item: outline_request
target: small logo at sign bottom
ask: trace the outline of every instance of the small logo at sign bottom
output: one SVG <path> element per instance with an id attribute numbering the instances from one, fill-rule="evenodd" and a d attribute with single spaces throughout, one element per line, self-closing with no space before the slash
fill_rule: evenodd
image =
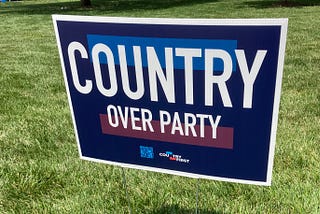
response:
<path id="1" fill-rule="evenodd" d="M 154 157 L 153 147 L 141 146 L 140 147 L 140 154 L 141 158 L 144 158 L 153 159 Z"/>
<path id="2" fill-rule="evenodd" d="M 185 163 L 189 163 L 190 161 L 191 160 L 182 157 L 182 155 L 178 155 L 173 153 L 174 152 L 168 151 L 164 152 L 158 154 L 160 155 L 158 156 L 167 158 L 171 161 L 175 161 Z"/>

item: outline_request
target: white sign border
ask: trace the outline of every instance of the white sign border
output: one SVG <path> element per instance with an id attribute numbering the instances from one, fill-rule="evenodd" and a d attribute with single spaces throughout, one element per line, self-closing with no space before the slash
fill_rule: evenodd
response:
<path id="1" fill-rule="evenodd" d="M 68 99 L 70 109 L 72 117 L 79 154 L 81 159 L 91 161 L 119 166 L 128 168 L 145 170 L 150 171 L 195 178 L 199 178 L 237 183 L 258 185 L 267 186 L 271 185 L 275 148 L 277 125 L 279 112 L 281 89 L 283 73 L 285 52 L 288 22 L 288 18 L 264 19 L 187 19 L 165 18 L 140 18 L 118 17 L 85 16 L 67 15 L 58 15 L 54 14 L 52 17 L 60 58 Z M 82 155 L 80 145 L 72 102 L 68 84 L 61 46 L 61 42 L 57 24 L 57 21 L 108 23 L 144 24 L 161 25 L 165 24 L 166 25 L 185 25 L 226 26 L 280 26 L 281 28 L 279 50 L 275 91 L 270 139 L 269 150 L 267 176 L 267 181 L 258 181 L 221 177 L 213 176 L 209 176 L 178 171 L 146 166 L 109 161 L 87 157 Z"/>

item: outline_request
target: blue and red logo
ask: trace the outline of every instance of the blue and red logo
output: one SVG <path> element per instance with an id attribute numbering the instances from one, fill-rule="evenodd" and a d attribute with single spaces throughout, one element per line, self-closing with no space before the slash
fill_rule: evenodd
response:
<path id="1" fill-rule="evenodd" d="M 190 161 L 190 160 L 185 158 L 181 155 L 177 154 L 174 154 L 174 153 L 170 151 L 165 151 L 167 152 L 162 152 L 158 154 L 160 155 L 158 156 L 167 158 L 171 161 L 175 161 L 185 163 L 189 163 Z"/>

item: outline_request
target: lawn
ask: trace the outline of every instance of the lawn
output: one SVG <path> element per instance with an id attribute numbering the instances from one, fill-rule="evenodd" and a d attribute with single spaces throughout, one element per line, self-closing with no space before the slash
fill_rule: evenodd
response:
<path id="1" fill-rule="evenodd" d="M 74 134 L 52 22 L 51 14 L 67 14 L 138 17 L 211 18 L 289 18 L 289 23 L 275 157 L 272 186 L 268 187 L 204 180 L 199 181 L 199 213 L 320 213 L 320 66 L 320 3 L 315 0 L 286 5 L 280 4 L 276 1 L 242 0 L 161 0 L 92 0 L 93 8 L 81 8 L 78 0 L 26 0 L 0 3 L 0 213 L 129 213 L 131 208 L 132 213 L 196 213 L 196 200 L 197 180 L 178 176 L 129 169 L 125 170 L 130 209 L 123 183 L 122 168 L 80 160 Z"/>

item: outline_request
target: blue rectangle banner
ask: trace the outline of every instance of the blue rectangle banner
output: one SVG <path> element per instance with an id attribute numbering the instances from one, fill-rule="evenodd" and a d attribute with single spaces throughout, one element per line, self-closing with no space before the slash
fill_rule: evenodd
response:
<path id="1" fill-rule="evenodd" d="M 53 20 L 74 127 L 80 155 L 83 159 L 128 167 L 191 177 L 261 185 L 271 185 L 272 170 L 275 146 L 287 28 L 287 19 L 220 19 L 165 19 L 97 17 L 53 15 Z"/>

